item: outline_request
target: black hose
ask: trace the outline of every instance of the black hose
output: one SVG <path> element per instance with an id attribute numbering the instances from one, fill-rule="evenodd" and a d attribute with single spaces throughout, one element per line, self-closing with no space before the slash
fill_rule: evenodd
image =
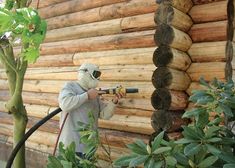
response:
<path id="1" fill-rule="evenodd" d="M 25 142 L 29 137 L 34 132 L 42 125 L 47 121 L 53 117 L 57 114 L 62 111 L 60 108 L 58 108 L 52 112 L 48 115 L 42 119 L 31 128 L 30 128 L 20 141 L 18 143 L 13 150 L 7 162 L 6 168 L 11 168 L 13 162 L 16 155 L 20 149 L 25 143 Z"/>

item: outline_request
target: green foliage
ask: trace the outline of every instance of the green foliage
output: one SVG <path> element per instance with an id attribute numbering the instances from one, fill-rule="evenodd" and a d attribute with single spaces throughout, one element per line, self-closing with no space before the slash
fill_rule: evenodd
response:
<path id="1" fill-rule="evenodd" d="M 227 83 L 223 83 L 215 79 L 209 84 L 202 79 L 200 79 L 200 83 L 206 88 L 203 90 L 193 91 L 193 94 L 190 98 L 191 101 L 195 103 L 195 108 L 191 110 L 186 112 L 183 116 L 185 118 L 194 118 L 194 123 L 187 126 L 183 126 L 184 130 L 181 134 L 185 137 L 175 142 L 182 146 L 182 151 L 178 154 L 183 160 L 179 161 L 179 164 L 184 165 L 184 167 L 212 167 L 210 166 L 226 167 L 226 165 L 230 166 L 231 160 L 235 159 L 233 151 L 233 147 L 235 144 L 234 136 L 232 132 L 232 127 L 227 127 L 220 124 L 223 119 L 221 114 L 223 114 L 228 122 L 234 120 L 235 112 L 234 108 L 235 98 L 234 85 L 232 81 L 230 81 Z M 216 114 L 215 118 L 211 121 L 209 121 L 209 112 L 215 112 Z"/>
<path id="2" fill-rule="evenodd" d="M 194 168 L 221 167 L 226 168 L 235 167 L 235 158 L 234 154 L 235 146 L 235 137 L 232 131 L 235 124 L 228 123 L 235 120 L 235 90 L 233 82 L 223 83 L 215 79 L 210 84 L 202 79 L 200 79 L 201 84 L 206 88 L 203 90 L 193 91 L 193 95 L 189 99 L 195 104 L 195 108 L 184 113 L 183 118 L 189 118 L 194 119 L 193 123 L 187 126 L 183 126 L 183 138 L 176 141 L 167 142 L 163 140 L 163 131 L 151 143 L 151 147 L 140 140 L 138 140 L 133 144 L 128 145 L 128 148 L 132 151 L 130 155 L 119 158 L 113 163 L 117 166 L 124 166 L 135 167 L 144 163 L 144 168 L 157 167 L 164 168 L 168 167 L 185 168 Z M 209 121 L 209 113 L 214 112 L 217 114 L 213 120 Z M 221 116 L 225 116 L 226 125 L 224 126 L 219 124 L 224 120 Z"/>
<path id="3" fill-rule="evenodd" d="M 11 1 L 6 1 L 9 3 L 6 3 L 5 8 L 0 8 L 0 38 L 7 38 L 13 46 L 16 42 L 20 41 L 22 46 L 20 57 L 27 61 L 31 62 L 35 62 L 39 55 L 39 47 L 40 45 L 43 41 L 45 37 L 47 26 L 47 25 L 46 21 L 41 19 L 36 10 L 31 8 L 23 8 L 12 10 L 8 10 L 12 8 L 12 4 Z"/>
<path id="4" fill-rule="evenodd" d="M 163 139 L 164 133 L 164 131 L 157 136 L 155 138 L 151 145 L 146 144 L 141 140 L 137 140 L 132 144 L 127 145 L 127 146 L 131 151 L 132 152 L 130 155 L 124 156 L 118 159 L 114 162 L 114 166 L 119 167 L 126 166 L 131 167 L 135 167 L 139 165 L 144 165 L 144 168 L 154 168 L 169 167 L 173 167 L 175 166 L 177 162 L 173 155 L 172 156 L 174 144 L 168 142 Z"/>
<path id="5" fill-rule="evenodd" d="M 76 155 L 76 147 L 75 142 L 73 142 L 68 146 L 65 148 L 64 144 L 61 141 L 59 144 L 59 152 L 58 156 L 50 156 L 48 157 L 48 161 L 47 168 L 96 168 L 95 163 L 96 163 L 96 159 L 95 152 L 97 151 L 99 143 L 99 136 L 98 130 L 94 128 L 95 119 L 92 112 L 91 111 L 88 115 L 89 121 L 88 123 L 78 122 L 78 127 L 77 131 L 79 132 L 80 136 L 80 143 L 85 145 L 83 146 L 85 146 L 84 156 L 80 157 Z"/>

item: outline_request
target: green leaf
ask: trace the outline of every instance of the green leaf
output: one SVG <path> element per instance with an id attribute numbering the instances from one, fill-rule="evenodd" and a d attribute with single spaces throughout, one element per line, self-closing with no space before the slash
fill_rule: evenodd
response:
<path id="1" fill-rule="evenodd" d="M 206 137 L 209 138 L 217 134 L 217 133 L 220 129 L 220 127 L 218 126 L 212 126 L 208 128 L 205 132 Z"/>
<path id="2" fill-rule="evenodd" d="M 196 90 L 192 92 L 193 94 L 194 95 L 190 96 L 189 100 L 196 103 L 198 100 L 199 99 L 207 95 L 206 91 L 200 90 Z"/>
<path id="3" fill-rule="evenodd" d="M 182 118 L 190 118 L 200 114 L 206 111 L 206 109 L 202 108 L 195 108 L 189 111 L 187 111 L 183 114 Z"/>
<path id="4" fill-rule="evenodd" d="M 188 145 L 184 148 L 184 154 L 187 156 L 192 156 L 197 154 L 201 149 L 201 144 L 192 143 Z"/>
<path id="5" fill-rule="evenodd" d="M 184 138 L 180 139 L 174 142 L 177 144 L 185 144 L 195 142 L 197 141 L 190 139 L 189 139 Z"/>
<path id="6" fill-rule="evenodd" d="M 208 151 L 214 155 L 216 155 L 216 156 L 221 153 L 221 152 L 222 151 L 217 148 L 209 144 L 205 144 L 207 148 Z"/>
<path id="7" fill-rule="evenodd" d="M 216 125 L 220 125 L 218 124 L 222 122 L 222 118 L 220 117 L 218 117 L 208 123 L 208 126 Z"/>
<path id="8" fill-rule="evenodd" d="M 155 161 L 152 168 L 161 168 L 163 164 L 163 161 Z"/>
<path id="9" fill-rule="evenodd" d="M 148 153 L 146 149 L 146 145 L 145 148 L 143 148 L 137 144 L 135 143 L 131 144 L 128 144 L 127 147 L 133 152 L 140 155 L 148 155 Z"/>
<path id="10" fill-rule="evenodd" d="M 214 137 L 216 138 L 212 138 L 205 140 L 208 142 L 219 142 L 223 140 L 220 138 Z"/>
<path id="11" fill-rule="evenodd" d="M 170 156 L 168 156 L 165 158 L 167 165 L 174 166 L 176 165 L 177 161 L 174 157 Z"/>
<path id="12" fill-rule="evenodd" d="M 30 63 L 34 63 L 37 59 L 39 56 L 39 49 L 35 48 L 28 48 L 24 54 L 24 60 L 26 60 Z"/>
<path id="13" fill-rule="evenodd" d="M 157 148 L 154 152 L 153 150 L 153 154 L 159 154 L 170 151 L 172 148 L 170 147 L 159 147 L 161 148 Z"/>
<path id="14" fill-rule="evenodd" d="M 155 151 L 160 145 L 164 135 L 164 131 L 163 131 L 157 135 L 152 143 L 152 151 Z"/>
<path id="15" fill-rule="evenodd" d="M 114 165 L 117 166 L 129 166 L 129 165 L 132 160 L 133 159 L 139 156 L 135 154 L 132 155 L 124 156 L 114 161 Z"/>
<path id="16" fill-rule="evenodd" d="M 207 88 L 211 88 L 211 86 L 205 81 L 203 77 L 200 77 L 199 82 L 200 84 L 207 87 Z"/>
<path id="17" fill-rule="evenodd" d="M 206 168 L 214 164 L 218 159 L 218 157 L 214 156 L 210 156 L 208 157 L 199 164 L 198 165 L 199 168 Z"/>
<path id="18" fill-rule="evenodd" d="M 183 128 L 184 130 L 182 134 L 183 134 L 185 138 L 195 140 L 200 140 L 201 136 L 192 128 L 188 126 L 184 126 Z"/>
<path id="19" fill-rule="evenodd" d="M 53 156 L 49 156 L 48 159 L 48 164 L 52 165 L 57 168 L 63 168 L 63 166 L 57 158 Z"/>
<path id="20" fill-rule="evenodd" d="M 148 161 L 144 163 L 144 168 L 161 168 L 161 167 L 163 163 L 163 161 L 158 161 L 156 160 L 152 157 L 148 159 Z"/>
<path id="21" fill-rule="evenodd" d="M 138 139 L 135 141 L 135 145 L 136 143 L 143 151 L 142 152 L 142 156 L 144 154 L 148 154 L 147 147 L 147 146 L 142 140 Z"/>
<path id="22" fill-rule="evenodd" d="M 229 163 L 231 163 L 235 164 L 235 156 L 233 156 L 233 155 L 226 152 L 222 152 L 219 156 L 219 158 Z"/>
<path id="23" fill-rule="evenodd" d="M 235 168 L 235 164 L 226 164 L 222 167 L 225 168 Z"/>
<path id="24" fill-rule="evenodd" d="M 203 128 L 209 123 L 209 113 L 205 112 L 202 113 L 201 113 L 197 116 L 196 120 L 196 124 L 198 127 Z"/>
<path id="25" fill-rule="evenodd" d="M 142 156 L 139 156 L 131 160 L 129 165 L 130 167 L 134 167 L 142 164 L 147 160 L 149 156 L 145 156 L 141 155 Z"/>
<path id="26" fill-rule="evenodd" d="M 188 165 L 188 159 L 184 154 L 177 152 L 177 154 L 176 152 L 174 156 L 178 162 L 183 165 L 186 166 Z"/>
<path id="27" fill-rule="evenodd" d="M 227 106 L 222 103 L 219 103 L 220 108 L 222 109 L 225 115 L 229 117 L 233 117 L 233 114 L 231 108 Z"/>
<path id="28" fill-rule="evenodd" d="M 72 166 L 72 162 L 64 161 L 66 160 L 61 160 L 61 165 L 62 163 L 63 168 L 74 168 Z"/>

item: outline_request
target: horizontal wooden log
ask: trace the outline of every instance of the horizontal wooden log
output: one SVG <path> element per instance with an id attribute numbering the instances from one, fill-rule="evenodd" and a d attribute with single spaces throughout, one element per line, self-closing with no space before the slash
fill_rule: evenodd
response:
<path id="1" fill-rule="evenodd" d="M 111 128 L 116 130 L 123 131 L 131 132 L 145 134 L 149 135 L 153 133 L 154 132 L 151 126 L 150 122 L 150 118 L 130 116 L 119 115 L 115 115 L 109 120 L 99 120 L 99 127 L 104 128 L 110 129 Z"/>
<path id="2" fill-rule="evenodd" d="M 39 0 L 41 1 L 37 0 L 32 0 L 32 3 L 29 5 L 32 7 L 37 8 L 37 3 L 39 8 L 40 8 L 52 5 L 59 3 L 61 3 L 66 1 L 68 0 Z M 39 5 L 38 3 L 39 1 Z"/>
<path id="3" fill-rule="evenodd" d="M 45 41 L 48 42 L 65 40 L 83 38 L 98 36 L 108 35 L 113 34 L 117 34 L 125 32 L 132 32 L 137 31 L 154 29 L 156 26 L 153 19 L 154 15 L 154 13 L 147 13 L 149 14 L 145 14 L 134 16 L 122 18 L 110 20 L 91 23 L 60 28 L 58 29 L 50 30 L 47 32 Z M 174 23 L 175 26 L 178 23 Z"/>
<path id="4" fill-rule="evenodd" d="M 169 68 L 163 67 L 158 67 L 154 72 L 152 76 L 152 82 L 155 88 L 161 88 L 165 87 L 174 90 L 179 90 L 183 91 L 187 89 L 190 83 L 190 79 L 188 75 L 183 71 L 181 71 Z"/>
<path id="5" fill-rule="evenodd" d="M 84 24 L 94 22 L 107 20 L 124 17 L 142 14 L 154 12 L 156 10 L 157 6 L 154 0 L 147 1 L 141 0 L 129 0 L 131 1 L 126 1 L 121 3 L 113 4 L 87 10 L 73 13 L 47 19 L 48 24 L 48 28 L 49 30 L 58 28 L 71 26 L 74 25 Z"/>
<path id="6" fill-rule="evenodd" d="M 181 125 L 186 125 L 188 124 L 188 120 L 182 119 L 182 116 L 184 111 L 178 112 L 171 111 L 165 110 L 157 110 L 156 112 L 155 110 L 151 118 L 151 124 L 155 131 L 157 132 L 162 129 L 167 131 L 168 132 L 173 131 L 171 130 L 177 131 L 181 131 L 182 129 Z"/>
<path id="7" fill-rule="evenodd" d="M 186 54 L 186 53 L 179 50 L 174 49 L 164 45 L 160 45 L 155 51 L 153 55 L 153 62 L 157 67 L 162 66 L 166 66 L 174 69 L 183 70 L 185 71 L 190 66 L 191 62 L 190 56 Z"/>
<path id="8" fill-rule="evenodd" d="M 47 32 L 45 42 L 52 42 L 56 41 L 69 40 L 74 39 L 91 37 L 107 35 L 114 34 L 118 34 L 122 32 L 121 26 L 120 24 L 122 20 L 123 19 L 115 19 L 111 20 L 105 21 L 91 23 L 79 25 L 72 26 L 68 27 L 64 27 L 57 29 L 50 30 Z M 155 26 L 154 22 L 153 24 L 153 28 Z M 153 23 L 153 18 L 152 21 Z"/>
<path id="9" fill-rule="evenodd" d="M 189 34 L 194 42 L 201 42 L 218 41 L 223 41 L 227 39 L 227 21 L 219 21 L 217 22 L 213 22 L 198 24 L 194 24 L 191 29 L 190 28 Z"/>
<path id="10" fill-rule="evenodd" d="M 224 1 L 222 0 L 192 0 L 194 4 L 198 5 L 201 4 L 205 4 L 210 3 L 211 4 L 218 1 Z"/>
<path id="11" fill-rule="evenodd" d="M 150 78 L 151 80 L 151 76 L 155 68 L 154 65 L 149 64 L 147 65 L 126 65 L 104 66 L 100 66 L 100 69 L 102 73 L 101 77 L 101 81 L 149 81 Z M 26 72 L 25 79 L 34 79 L 36 80 L 41 79 L 46 80 L 44 79 L 52 80 L 50 79 L 57 80 L 77 80 L 77 71 L 78 67 L 65 67 L 61 68 L 48 68 L 44 70 L 45 69 L 35 69 L 37 68 L 30 69 Z M 0 78 L 4 78 L 5 74 L 4 73 L 0 73 Z"/>
<path id="12" fill-rule="evenodd" d="M 205 77 L 203 78 L 207 81 L 210 81 L 214 79 L 215 77 L 220 80 L 225 80 L 225 69 L 226 63 L 224 62 L 211 62 L 207 63 L 192 63 L 187 72 L 190 77 L 192 81 L 199 81 L 200 77 Z"/>
<path id="13" fill-rule="evenodd" d="M 188 52 L 193 62 L 208 62 L 225 61 L 226 59 L 225 51 L 226 49 L 226 41 L 222 41 L 220 42 L 209 42 L 197 43 L 193 43 L 191 47 Z"/>
<path id="14" fill-rule="evenodd" d="M 49 114 L 53 109 L 54 111 L 54 107 L 47 106 L 43 105 L 27 104 L 23 104 L 25 105 L 28 116 L 39 118 L 42 118 Z M 7 110 L 5 108 L 6 101 L 7 100 L 3 101 L 4 100 L 3 98 L 0 102 L 0 111 L 3 112 L 7 112 Z M 53 117 L 53 119 L 57 119 L 57 120 L 59 119 L 57 115 L 56 117 Z"/>
<path id="15" fill-rule="evenodd" d="M 189 87 L 186 91 L 188 95 L 192 95 L 192 91 L 197 90 L 203 90 L 206 88 L 198 82 L 192 82 Z"/>
<path id="16" fill-rule="evenodd" d="M 125 65 L 148 64 L 152 64 L 152 55 L 156 47 L 152 47 L 150 48 L 135 48 L 131 49 L 115 50 L 106 51 L 90 52 L 80 52 L 75 54 L 73 60 L 74 65 L 80 65 L 85 62 L 93 63 L 99 65 L 99 66 L 104 65 Z"/>
<path id="17" fill-rule="evenodd" d="M 63 54 L 59 55 L 54 55 L 46 56 L 42 56 L 37 59 L 35 63 L 31 64 L 29 64 L 29 67 L 53 67 L 68 66 L 72 66 L 73 64 L 73 54 Z"/>
<path id="18" fill-rule="evenodd" d="M 42 18 L 48 18 L 63 15 L 69 13 L 71 13 L 85 10 L 103 6 L 117 3 L 121 2 L 125 2 L 125 0 L 111 0 L 113 1 L 106 0 L 95 0 L 97 1 L 89 0 L 79 0 L 81 1 L 73 0 L 69 0 L 71 1 L 67 1 L 55 4 L 39 9 L 39 13 Z"/>
<path id="19" fill-rule="evenodd" d="M 178 29 L 183 31 L 186 32 L 189 30 L 193 23 L 190 17 L 186 14 L 177 9 L 170 5 L 160 4 L 159 7 L 156 12 L 155 15 L 154 19 L 157 25 L 164 24 L 172 25 L 173 26 Z"/>
<path id="20" fill-rule="evenodd" d="M 158 26 L 155 33 L 154 38 L 155 42 L 158 46 L 162 44 L 164 45 L 168 45 L 176 49 L 178 49 L 182 51 L 187 51 L 190 47 L 192 43 L 192 41 L 188 34 L 185 33 L 171 26 L 165 24 L 161 24 L 163 25 Z"/>
<path id="21" fill-rule="evenodd" d="M 25 103 L 29 104 L 42 105 L 58 107 L 58 94 L 50 93 L 41 93 L 27 92 L 23 92 L 23 99 Z M 150 99 L 140 99 L 126 98 L 119 101 L 118 106 L 126 108 L 138 109 L 149 110 L 153 110 L 153 109 L 149 100 Z M 0 94 L 0 100 L 5 101 L 6 101 L 9 99 L 9 95 L 8 91 L 1 91 Z"/>
<path id="22" fill-rule="evenodd" d="M 57 42 L 45 43 L 41 45 L 40 54 L 42 55 L 46 55 L 63 54 L 80 52 L 87 51 L 92 51 L 111 50 L 115 49 L 134 48 L 138 48 L 151 47 L 155 46 L 153 38 L 154 32 L 153 30 L 149 30 L 147 31 L 143 31 L 139 32 L 129 33 L 114 35 L 110 35 L 99 37 L 83 38 L 85 39 L 70 40 Z"/>
<path id="23" fill-rule="evenodd" d="M 160 111 L 161 109 L 168 110 L 182 110 L 186 108 L 187 107 L 188 97 L 184 92 L 178 91 L 170 90 L 163 88 L 159 88 L 154 91 L 151 97 L 151 103 L 153 107 L 157 110 L 159 109 Z"/>
<path id="24" fill-rule="evenodd" d="M 150 96 L 154 90 L 154 87 L 153 87 L 151 82 L 123 82 L 125 81 L 115 82 L 110 81 L 108 82 L 102 82 L 102 81 L 98 84 L 98 88 L 104 89 L 107 88 L 113 88 L 119 85 L 120 85 L 127 88 L 130 87 L 138 88 L 138 93 L 127 94 L 126 97 L 129 98 L 150 98 Z M 26 91 L 35 92 L 54 93 L 59 93 L 60 91 L 67 81 L 63 81 L 45 80 L 25 80 L 24 83 L 23 90 Z M 8 90 L 7 80 L 1 80 L 0 78 L 0 90 Z"/>
<path id="25" fill-rule="evenodd" d="M 222 0 L 224 1 L 220 1 L 207 4 L 197 5 L 193 6 L 189 12 L 189 14 L 192 18 L 195 24 L 196 23 L 202 23 L 206 22 L 217 21 L 226 20 L 227 18 L 227 0 Z"/>
<path id="26" fill-rule="evenodd" d="M 29 137 L 29 141 L 50 146 L 54 145 L 56 141 L 57 135 L 58 134 L 48 133 L 50 132 L 45 132 L 38 130 L 36 131 Z M 0 134 L 6 135 L 8 136 L 12 136 L 13 130 L 13 125 L 6 124 L 0 123 Z M 51 138 L 48 138 L 49 137 Z"/>
<path id="27" fill-rule="evenodd" d="M 54 120 L 50 120 L 45 123 L 47 124 L 44 124 L 37 129 L 44 132 L 47 132 L 57 134 L 59 133 L 59 122 Z M 0 123 L 6 124 L 13 125 L 13 116 L 6 113 L 4 113 L 0 112 Z M 29 117 L 28 118 L 27 128 L 31 128 L 33 126 L 38 122 L 39 122 L 40 118 L 32 117 L 31 116 Z"/>

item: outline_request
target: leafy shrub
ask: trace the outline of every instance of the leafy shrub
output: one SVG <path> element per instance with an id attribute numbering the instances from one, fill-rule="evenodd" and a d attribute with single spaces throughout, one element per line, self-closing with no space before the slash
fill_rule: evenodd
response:
<path id="1" fill-rule="evenodd" d="M 230 80 L 227 84 L 214 79 L 210 84 L 201 79 L 200 82 L 205 88 L 204 90 L 193 91 L 193 95 L 188 99 L 195 104 L 195 108 L 184 113 L 183 118 L 192 118 L 193 122 L 187 126 L 183 126 L 182 138 L 176 141 L 166 142 L 163 138 L 164 132 L 161 132 L 150 145 L 146 145 L 142 140 L 138 140 L 134 143 L 126 146 L 132 151 L 130 155 L 121 157 L 114 162 L 114 165 L 120 167 L 124 166 L 129 167 L 135 167 L 140 165 L 144 165 L 144 168 L 164 168 L 168 167 L 187 168 L 208 168 L 206 167 L 230 168 L 235 167 L 235 137 L 233 132 L 235 116 L 235 92 L 234 83 Z M 214 119 L 209 120 L 209 112 L 216 112 Z M 224 120 L 225 126 L 220 124 Z"/>
<path id="2" fill-rule="evenodd" d="M 78 126 L 77 132 L 78 131 L 80 135 L 80 143 L 84 144 L 85 146 L 84 156 L 80 157 L 76 155 L 76 150 L 75 152 L 76 147 L 75 142 L 73 142 L 68 146 L 65 148 L 63 143 L 61 141 L 59 144 L 59 152 L 57 156 L 50 156 L 48 157 L 48 161 L 47 168 L 96 168 L 95 164 L 97 160 L 95 154 L 96 150 L 98 149 L 99 141 L 99 136 L 98 130 L 94 129 L 94 126 L 95 120 L 93 115 L 91 111 L 88 116 L 89 120 L 89 123 L 77 122 Z"/>

